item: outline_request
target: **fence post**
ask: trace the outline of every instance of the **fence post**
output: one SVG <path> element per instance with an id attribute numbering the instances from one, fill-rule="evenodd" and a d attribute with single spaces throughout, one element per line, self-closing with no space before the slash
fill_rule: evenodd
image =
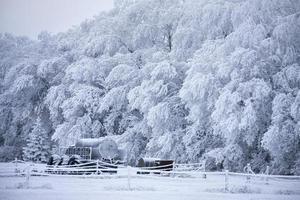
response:
<path id="1" fill-rule="evenodd" d="M 31 166 L 29 165 L 26 170 L 25 181 L 25 188 L 29 188 L 29 184 L 31 173 L 30 175 L 31 171 Z"/>
<path id="2" fill-rule="evenodd" d="M 267 185 L 270 183 L 268 183 L 269 177 L 268 178 L 269 175 L 269 166 L 267 166 L 265 174 L 266 174 L 265 180 Z"/>
<path id="3" fill-rule="evenodd" d="M 19 172 L 18 167 L 17 156 L 15 159 L 15 172 L 17 176 L 18 174 L 18 170 Z"/>
<path id="4" fill-rule="evenodd" d="M 251 168 L 250 163 L 246 163 L 248 164 L 244 167 L 244 172 L 247 173 L 246 179 L 247 181 L 245 182 L 250 183 L 251 175 L 252 173 L 253 175 L 253 172 Z"/>
<path id="5" fill-rule="evenodd" d="M 128 190 L 131 190 L 131 175 L 130 170 L 131 172 L 130 167 L 131 166 L 127 166 L 128 178 Z"/>
<path id="6" fill-rule="evenodd" d="M 206 179 L 207 177 L 206 172 L 205 174 L 206 170 L 206 160 L 204 163 L 204 168 L 203 166 L 204 171 L 203 178 Z M 199 163 L 199 167 L 200 169 L 200 165 Z"/>
<path id="7" fill-rule="evenodd" d="M 173 177 L 175 177 L 175 161 L 173 163 L 172 170 L 173 174 L 172 172 Z"/>
<path id="8" fill-rule="evenodd" d="M 225 192 L 228 192 L 228 188 L 229 182 L 228 184 L 229 179 L 228 181 L 229 177 L 228 178 L 229 174 L 229 171 L 227 170 L 225 170 Z"/>
<path id="9" fill-rule="evenodd" d="M 99 172 L 99 159 L 97 159 L 97 161 L 96 168 L 97 166 L 96 173 L 98 176 Z"/>
<path id="10" fill-rule="evenodd" d="M 88 148 L 90 149 L 89 155 L 89 159 L 92 160 L 92 147 Z"/>

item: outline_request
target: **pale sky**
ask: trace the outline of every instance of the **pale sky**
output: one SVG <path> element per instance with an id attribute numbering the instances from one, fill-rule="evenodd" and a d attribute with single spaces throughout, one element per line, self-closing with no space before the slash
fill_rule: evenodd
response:
<path id="1" fill-rule="evenodd" d="M 24 35 L 29 37 L 35 39 L 40 32 L 44 30 L 52 33 L 56 33 L 66 31 L 74 25 L 78 25 L 86 19 L 89 19 L 103 11 L 107 11 L 113 8 L 113 0 L 0 0 L 0 33 L 7 32 L 17 35 Z"/>

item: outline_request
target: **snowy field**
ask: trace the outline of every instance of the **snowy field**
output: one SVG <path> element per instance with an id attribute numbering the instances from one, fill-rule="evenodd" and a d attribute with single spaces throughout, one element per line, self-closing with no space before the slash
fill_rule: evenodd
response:
<path id="1" fill-rule="evenodd" d="M 11 176 L 7 177 L 1 175 L 0 180 L 0 200 L 53 200 L 66 199 L 75 200 L 98 199 L 116 200 L 155 199 L 174 199 L 178 200 L 189 199 L 193 200 L 206 199 L 212 200 L 219 199 L 228 199 L 232 200 L 249 199 L 267 199 L 271 200 L 276 199 L 282 199 L 286 200 L 291 199 L 296 200 L 300 199 L 300 179 L 270 178 L 267 182 L 264 178 L 258 177 L 252 178 L 248 182 L 245 176 L 229 175 L 228 193 L 224 191 L 225 184 L 224 175 L 208 174 L 205 180 L 200 173 L 198 177 L 196 171 L 193 176 L 185 177 L 172 176 L 168 177 L 163 177 L 151 175 L 132 175 L 130 179 L 125 174 L 117 175 L 95 176 L 84 176 L 80 177 L 56 175 L 57 176 L 31 176 L 29 180 L 29 188 L 22 187 L 26 179 L 24 176 L 20 177 Z M 130 184 L 129 188 L 128 180 Z"/>

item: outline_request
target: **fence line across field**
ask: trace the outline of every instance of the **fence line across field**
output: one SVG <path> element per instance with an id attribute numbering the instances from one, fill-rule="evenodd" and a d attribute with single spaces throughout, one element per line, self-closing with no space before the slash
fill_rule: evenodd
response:
<path id="1" fill-rule="evenodd" d="M 121 167 L 121 165 L 118 165 L 110 163 L 105 162 L 98 160 L 100 161 L 92 161 L 84 163 L 75 164 L 71 165 L 52 165 L 48 166 L 48 165 L 45 167 L 50 168 L 54 168 L 52 167 L 59 168 L 75 168 L 84 166 L 84 167 L 91 164 L 97 164 L 98 162 L 99 166 L 103 167 L 104 165 L 106 166 L 117 167 Z"/>
<path id="2" fill-rule="evenodd" d="M 141 178 L 155 178 L 159 179 L 164 178 L 185 177 L 206 179 L 210 176 L 216 176 L 214 175 L 224 176 L 224 190 L 229 192 L 229 187 L 231 179 L 230 177 L 239 176 L 246 177 L 246 184 L 250 184 L 250 178 L 260 178 L 260 181 L 264 182 L 267 184 L 269 184 L 270 179 L 291 180 L 296 180 L 300 181 L 300 176 L 271 175 L 267 174 L 242 173 L 230 172 L 228 170 L 222 171 L 211 172 L 195 170 L 194 171 L 188 170 L 184 171 L 176 170 L 175 164 L 171 164 L 162 166 L 148 167 L 137 167 L 123 166 L 121 167 L 113 164 L 109 165 L 115 168 L 106 167 L 102 166 L 109 164 L 101 161 L 93 161 L 91 162 L 76 165 L 74 165 L 78 167 L 62 166 L 54 166 L 53 168 L 49 168 L 49 166 L 46 166 L 38 168 L 31 164 L 26 166 L 23 170 L 19 169 L 12 170 L 11 168 L 5 169 L 4 172 L 2 167 L 0 170 L 0 177 L 9 176 L 21 176 L 25 177 L 25 184 L 30 185 L 30 176 L 51 177 L 62 177 L 85 178 L 105 179 L 118 178 L 126 178 L 127 180 L 128 190 L 132 190 L 132 179 Z M 84 164 L 93 164 L 94 166 L 85 166 L 88 167 L 93 167 L 96 165 L 96 168 L 84 168 Z M 171 167 L 166 169 L 160 169 L 164 167 Z M 194 164 L 187 164 L 188 167 Z M 185 166 L 187 165 L 181 164 L 179 166 Z M 168 177 L 161 177 L 166 176 Z"/>
<path id="3" fill-rule="evenodd" d="M 127 170 L 126 166 L 117 165 L 104 162 L 100 161 L 91 161 L 92 162 L 78 164 L 69 166 L 55 166 L 51 167 L 49 166 L 45 166 L 39 169 L 32 165 L 30 172 L 33 175 L 41 174 L 50 175 L 54 175 L 52 174 L 44 173 L 48 171 L 50 172 L 52 171 L 65 172 L 90 172 L 97 171 L 101 172 L 102 171 L 106 171 L 123 172 Z M 174 165 L 172 164 L 167 165 L 148 167 L 131 167 L 131 174 L 139 172 L 144 173 L 149 173 L 141 176 L 147 176 L 155 174 L 182 174 L 194 176 L 206 174 L 207 175 L 225 175 L 227 171 L 221 171 L 223 172 L 218 171 L 214 172 L 202 171 L 193 170 L 195 171 L 176 171 L 181 168 L 177 167 L 172 168 L 170 167 Z M 300 179 L 300 176 L 278 175 L 258 174 L 242 173 L 232 172 L 228 172 L 228 175 L 233 176 L 257 177 L 266 178 L 294 179 Z M 20 169 L 14 168 L 16 169 L 8 168 L 6 169 L 2 167 L 0 169 L 0 176 L 8 174 L 17 174 L 15 175 L 25 174 Z M 199 164 L 201 163 L 195 163 L 197 164 L 191 163 L 193 164 L 174 164 L 175 166 L 190 166 Z M 93 166 L 85 166 L 85 165 L 94 164 L 98 166 L 92 169 Z M 115 167 L 116 168 L 107 167 L 109 166 Z M 99 174 L 99 176 L 103 176 L 103 174 Z M 169 166 L 170 168 L 165 168 Z"/>
<path id="4" fill-rule="evenodd" d="M 179 174 L 192 175 L 193 177 L 197 177 L 197 175 L 203 175 L 201 174 L 212 175 L 224 175 L 227 173 L 224 171 L 220 172 L 218 171 L 214 172 L 196 171 L 195 172 L 191 171 L 167 171 L 163 169 L 161 171 L 160 169 L 154 170 L 139 168 L 135 167 L 131 167 L 131 171 L 134 172 L 141 172 L 150 173 L 148 174 L 143 174 L 143 176 L 147 176 L 155 174 Z M 228 175 L 233 176 L 257 177 L 266 178 L 266 177 L 270 178 L 291 179 L 300 179 L 300 176 L 282 175 L 276 175 L 256 174 L 238 173 L 234 172 L 228 172 Z M 63 168 L 64 167 L 61 167 L 57 168 L 52 168 L 50 169 L 56 170 L 59 172 L 85 172 L 96 171 L 96 168 L 91 169 L 77 168 L 71 168 L 67 167 Z M 97 170 L 102 171 L 108 171 L 123 172 L 127 170 L 126 168 L 100 168 Z M 9 171 L 0 171 L 0 175 L 1 174 L 5 175 L 6 173 L 19 175 L 20 174 L 24 174 L 24 172 L 16 172 L 12 170 L 7 170 Z M 34 175 L 39 174 L 52 175 L 54 174 L 50 174 L 43 172 L 44 173 L 39 172 L 35 172 L 34 168 L 31 169 L 31 174 Z M 46 170 L 49 170 L 49 168 L 46 168 Z"/>
<path id="5" fill-rule="evenodd" d="M 169 164 L 167 165 L 154 166 L 150 167 L 140 167 L 138 168 L 145 169 L 158 169 L 168 167 L 171 167 L 167 169 L 173 169 L 173 165 L 175 164 Z M 160 169 L 162 170 L 164 169 Z"/>
<path id="6" fill-rule="evenodd" d="M 74 167 L 63 167 L 61 166 L 47 167 L 46 171 L 47 169 L 47 171 L 52 170 L 64 170 L 62 169 L 70 170 L 74 170 L 72 171 L 79 169 L 77 170 L 82 169 L 98 169 L 96 168 L 101 169 L 114 169 L 109 167 L 104 166 L 100 166 L 99 164 L 99 167 L 93 168 L 95 166 L 90 166 Z"/>
<path id="7" fill-rule="evenodd" d="M 185 163 L 187 164 L 183 163 L 177 163 L 174 165 L 179 166 L 197 166 L 195 165 L 201 166 L 205 164 L 203 163 Z"/>
<path id="8" fill-rule="evenodd" d="M 205 174 L 205 175 L 209 176 L 210 175 L 226 175 L 226 172 L 189 172 L 191 171 L 186 172 L 180 171 L 173 171 L 153 170 L 147 170 L 136 168 L 131 168 L 131 175 L 132 177 L 137 176 L 142 177 L 146 177 L 150 176 L 155 175 L 155 177 L 158 177 L 158 175 L 189 175 L 192 177 L 197 177 Z M 242 176 L 246 177 L 267 178 L 272 178 L 287 179 L 291 180 L 296 179 L 300 180 L 300 176 L 276 175 L 255 174 L 236 173 L 232 172 L 228 172 L 228 176 Z M 87 169 L 71 170 L 66 168 L 66 171 L 59 171 L 62 172 L 85 172 L 94 171 L 97 169 Z M 55 175 L 56 176 L 61 174 L 52 174 L 35 172 L 31 172 L 31 175 L 38 175 L 51 176 Z M 114 175 L 98 174 L 100 175 L 92 174 L 82 174 L 86 176 L 86 177 L 91 176 L 92 179 L 95 175 L 98 176 L 119 176 L 118 173 Z M 124 172 L 128 171 L 127 170 L 126 168 L 120 169 L 111 169 L 110 167 L 109 171 Z M 149 174 L 138 174 L 134 172 L 147 173 Z M 99 169 L 99 171 L 107 171 L 107 169 Z M 74 175 L 78 177 L 83 176 L 81 175 Z M 72 176 L 70 175 L 65 175 L 68 176 Z"/>

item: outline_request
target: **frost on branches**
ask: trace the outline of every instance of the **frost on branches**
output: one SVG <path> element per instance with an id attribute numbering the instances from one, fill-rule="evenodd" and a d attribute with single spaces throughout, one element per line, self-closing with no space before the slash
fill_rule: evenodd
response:
<path id="1" fill-rule="evenodd" d="M 41 121 L 39 117 L 34 125 L 33 130 L 29 133 L 26 146 L 23 149 L 24 159 L 29 161 L 40 162 L 47 162 L 49 158 L 50 149 L 50 145 L 47 130 L 43 127 L 43 123 Z"/>
<path id="2" fill-rule="evenodd" d="M 92 20 L 88 20 L 66 32 L 53 35 L 42 31 L 37 41 L 5 34 L 0 35 L 0 160 L 13 159 L 12 155 L 29 159 L 42 161 L 46 155 L 31 150 L 44 142 L 49 145 L 53 143 L 63 146 L 71 145 L 79 138 L 96 138 L 108 136 L 114 136 L 122 148 L 126 149 L 126 160 L 133 165 L 140 156 L 161 157 L 167 159 L 174 159 L 178 162 L 198 162 L 206 158 L 208 169 L 227 169 L 240 172 L 246 164 L 250 162 L 255 172 L 265 171 L 267 165 L 271 166 L 272 173 L 287 174 L 299 174 L 300 164 L 300 39 L 300 2 L 296 0 L 164 0 L 115 0 L 115 8 L 109 12 L 100 14 Z"/>

